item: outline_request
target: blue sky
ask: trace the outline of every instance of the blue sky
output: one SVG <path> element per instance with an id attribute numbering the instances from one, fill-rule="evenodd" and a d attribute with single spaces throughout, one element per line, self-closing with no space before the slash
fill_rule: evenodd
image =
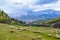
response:
<path id="1" fill-rule="evenodd" d="M 0 0 L 0 9 L 4 10 L 7 14 L 13 16 L 17 16 L 28 15 L 28 11 L 34 11 L 35 12 L 48 9 L 52 9 L 55 10 L 60 11 L 60 0 Z"/>

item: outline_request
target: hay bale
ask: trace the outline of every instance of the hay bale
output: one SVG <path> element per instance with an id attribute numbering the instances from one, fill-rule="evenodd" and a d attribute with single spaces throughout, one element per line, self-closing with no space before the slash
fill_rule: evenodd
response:
<path id="1" fill-rule="evenodd" d="M 25 30 L 29 31 L 31 30 L 27 29 Z"/>
<path id="2" fill-rule="evenodd" d="M 15 29 L 15 27 L 13 26 L 9 26 L 10 29 Z"/>
<path id="3" fill-rule="evenodd" d="M 22 30 L 19 30 L 19 32 L 22 32 Z"/>
<path id="4" fill-rule="evenodd" d="M 42 39 L 42 36 L 37 36 L 36 40 L 37 39 Z"/>
<path id="5" fill-rule="evenodd" d="M 26 30 L 26 28 L 19 28 L 22 30 Z"/>
<path id="6" fill-rule="evenodd" d="M 60 39 L 60 37 L 57 33 L 55 37 L 58 39 Z"/>
<path id="7" fill-rule="evenodd" d="M 37 33 L 37 31 L 35 30 L 32 31 L 35 33 Z"/>
<path id="8" fill-rule="evenodd" d="M 12 26 L 10 29 L 14 29 Z"/>
<path id="9" fill-rule="evenodd" d="M 26 28 L 23 28 L 23 30 L 26 30 Z"/>
<path id="10" fill-rule="evenodd" d="M 39 29 L 38 31 L 35 32 L 40 33 Z"/>
<path id="11" fill-rule="evenodd" d="M 48 34 L 49 37 L 53 36 L 51 35 L 53 34 Z"/>
<path id="12" fill-rule="evenodd" d="M 15 31 L 11 29 L 9 30 L 11 34 L 12 33 Z"/>
<path id="13" fill-rule="evenodd" d="M 21 30 L 19 27 L 17 30 Z"/>
<path id="14" fill-rule="evenodd" d="M 43 31 L 40 31 L 41 34 L 43 34 Z"/>

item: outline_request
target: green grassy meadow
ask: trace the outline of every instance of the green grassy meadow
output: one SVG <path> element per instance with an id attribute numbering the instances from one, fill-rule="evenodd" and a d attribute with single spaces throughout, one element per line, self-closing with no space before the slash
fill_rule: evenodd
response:
<path id="1" fill-rule="evenodd" d="M 56 34 L 60 35 L 60 29 L 53 28 L 47 27 L 40 27 L 32 26 L 34 27 L 30 26 L 25 26 L 13 25 L 4 24 L 0 24 L 0 40 L 60 40 L 60 39 L 56 38 L 55 36 Z M 41 36 L 41 39 L 37 39 L 38 36 Z M 22 28 L 20 29 L 25 28 L 24 30 L 19 30 L 19 28 Z M 51 38 L 49 35 L 48 37 L 48 34 L 52 34 Z M 12 29 L 10 29 L 10 27 L 15 27 Z M 10 30 L 13 30 L 13 32 L 10 32 Z"/>

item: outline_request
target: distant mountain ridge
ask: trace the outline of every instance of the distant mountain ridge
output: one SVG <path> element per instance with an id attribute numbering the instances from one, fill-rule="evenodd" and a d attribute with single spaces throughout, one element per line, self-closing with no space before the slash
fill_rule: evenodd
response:
<path id="1" fill-rule="evenodd" d="M 51 9 L 46 9 L 48 10 L 38 11 L 36 12 L 32 11 L 28 11 L 28 15 L 19 17 L 15 17 L 16 19 L 28 22 L 30 22 L 38 20 L 47 20 L 55 18 L 60 17 L 60 11 L 56 11 Z"/>

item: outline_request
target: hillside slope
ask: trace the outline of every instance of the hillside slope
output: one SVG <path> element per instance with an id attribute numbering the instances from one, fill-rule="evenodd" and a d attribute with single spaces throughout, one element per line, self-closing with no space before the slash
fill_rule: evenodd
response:
<path id="1" fill-rule="evenodd" d="M 0 10 L 0 23 L 10 23 L 11 22 L 11 18 L 2 10 Z"/>
<path id="2" fill-rule="evenodd" d="M 57 36 L 58 34 L 60 37 L 60 29 L 51 28 L 47 27 L 38 27 L 34 26 L 36 27 L 28 26 L 30 27 L 26 26 L 22 26 L 14 25 L 0 24 L 0 40 L 41 40 L 39 39 L 36 38 L 39 36 L 41 36 L 41 39 L 42 40 L 60 40 L 60 38 L 56 38 L 55 36 L 57 32 Z M 52 36 L 51 37 L 47 34 L 52 34 Z M 13 32 L 9 32 L 12 30 Z M 18 29 L 23 28 L 20 30 Z M 12 29 L 12 28 L 13 28 L 14 29 Z"/>
<path id="3" fill-rule="evenodd" d="M 10 17 L 2 10 L 0 10 L 0 23 L 4 23 L 11 24 L 17 24 L 21 25 L 25 24 L 25 22 L 19 21 L 17 19 Z"/>

